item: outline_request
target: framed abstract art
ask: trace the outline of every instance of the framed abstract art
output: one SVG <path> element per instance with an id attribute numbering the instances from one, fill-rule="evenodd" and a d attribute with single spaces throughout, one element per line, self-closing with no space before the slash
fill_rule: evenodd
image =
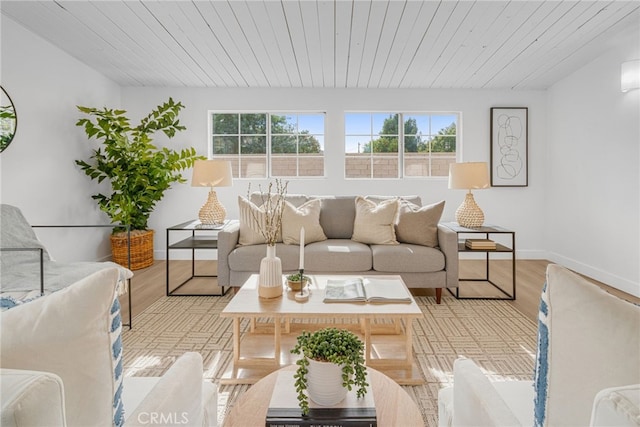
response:
<path id="1" fill-rule="evenodd" d="M 492 107 L 491 111 L 490 166 L 491 187 L 511 187 L 528 186 L 528 107 Z"/>

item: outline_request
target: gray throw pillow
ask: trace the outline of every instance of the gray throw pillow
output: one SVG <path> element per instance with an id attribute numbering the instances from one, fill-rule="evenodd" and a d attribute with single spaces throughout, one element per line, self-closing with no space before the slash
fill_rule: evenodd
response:
<path id="1" fill-rule="evenodd" d="M 434 247 L 438 246 L 438 231 L 437 226 L 443 212 L 445 201 L 441 201 L 433 204 L 420 207 L 405 200 L 400 200 L 399 212 L 395 230 L 398 241 L 402 243 L 416 244 L 430 247 Z"/>

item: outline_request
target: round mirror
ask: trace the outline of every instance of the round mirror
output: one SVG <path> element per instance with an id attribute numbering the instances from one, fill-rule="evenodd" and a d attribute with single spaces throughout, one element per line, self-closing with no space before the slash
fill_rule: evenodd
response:
<path id="1" fill-rule="evenodd" d="M 4 151 L 14 138 L 17 126 L 17 117 L 14 105 L 6 90 L 0 86 L 2 90 L 0 94 L 0 152 Z"/>

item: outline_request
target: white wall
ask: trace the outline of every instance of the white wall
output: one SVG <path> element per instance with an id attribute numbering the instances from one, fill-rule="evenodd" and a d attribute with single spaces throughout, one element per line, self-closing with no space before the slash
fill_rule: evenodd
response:
<path id="1" fill-rule="evenodd" d="M 89 143 L 81 128 L 74 126 L 80 116 L 75 105 L 100 106 L 106 105 L 117 107 L 120 102 L 120 89 L 118 85 L 2 15 L 1 28 L 1 46 L 2 50 L 1 81 L 15 104 L 18 120 L 17 132 L 12 143 L 0 156 L 0 201 L 20 207 L 31 224 L 83 224 L 110 223 L 90 197 L 98 188 L 74 164 L 75 159 L 88 158 L 93 143 Z M 40 230 L 39 234 L 57 259 L 94 260 L 109 254 L 108 240 L 104 237 L 111 230 Z"/>
<path id="2" fill-rule="evenodd" d="M 550 259 L 640 297 L 640 209 L 640 89 L 624 93 L 620 92 L 620 67 L 622 62 L 633 59 L 640 59 L 640 31 L 637 27 L 621 35 L 614 48 L 553 86 L 548 92 L 548 110 L 549 140 L 547 146 L 547 191 L 545 221 L 545 247 L 550 253 Z"/>
<path id="3" fill-rule="evenodd" d="M 529 106 L 529 187 L 515 188 L 494 188 L 475 192 L 475 198 L 485 213 L 486 223 L 501 225 L 517 231 L 518 256 L 529 258 L 544 258 L 544 240 L 540 231 L 543 227 L 543 205 L 545 185 L 546 133 L 546 91 L 419 90 L 296 89 L 253 89 L 141 88 L 128 87 L 123 89 L 123 106 L 136 120 L 147 114 L 152 108 L 171 97 L 186 104 L 180 121 L 188 128 L 172 141 L 171 146 L 178 148 L 194 146 L 200 154 L 207 155 L 207 110 L 326 111 L 326 129 L 325 144 L 327 177 L 320 179 L 289 179 L 289 193 L 324 194 L 366 194 L 403 195 L 416 194 L 422 197 L 423 203 L 447 200 L 443 220 L 453 220 L 455 210 L 464 199 L 464 190 L 447 190 L 447 178 L 431 179 L 381 180 L 345 180 L 343 163 L 344 135 L 344 111 L 460 111 L 462 118 L 463 161 L 489 161 L 489 126 L 490 106 Z M 157 230 L 155 245 L 158 258 L 164 258 L 165 239 L 164 228 L 197 217 L 198 210 L 206 198 L 207 189 L 191 188 L 189 184 L 177 184 L 168 193 L 151 216 L 150 226 Z M 237 217 L 237 196 L 246 194 L 249 180 L 235 180 L 233 187 L 217 189 L 218 197 L 227 209 L 229 218 Z M 166 138 L 159 136 L 155 141 L 161 145 L 168 144 Z M 268 181 L 251 180 L 253 188 Z M 191 170 L 184 175 L 190 179 Z"/>

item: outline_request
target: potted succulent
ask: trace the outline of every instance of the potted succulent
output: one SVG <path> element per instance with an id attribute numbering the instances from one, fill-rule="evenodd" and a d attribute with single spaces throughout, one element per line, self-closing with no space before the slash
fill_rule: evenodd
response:
<path id="1" fill-rule="evenodd" d="M 313 332 L 304 331 L 297 339 L 297 343 L 290 352 L 302 356 L 296 363 L 298 367 L 294 375 L 298 401 L 303 415 L 308 415 L 309 409 L 309 399 L 320 405 L 329 406 L 340 402 L 353 387 L 357 387 L 357 397 L 361 399 L 367 391 L 367 374 L 364 357 L 364 345 L 358 337 L 348 330 L 333 328 L 326 328 Z"/>
<path id="2" fill-rule="evenodd" d="M 292 291 L 300 291 L 306 284 L 311 282 L 310 277 L 305 275 L 301 276 L 299 272 L 298 273 L 290 274 L 286 277 L 288 286 Z"/>
<path id="3" fill-rule="evenodd" d="M 125 110 L 111 109 L 106 108 L 100 109 L 78 106 L 78 110 L 91 117 L 80 119 L 75 125 L 83 127 L 89 139 L 96 138 L 103 145 L 94 151 L 90 158 L 90 163 L 83 160 L 76 160 L 76 164 L 93 180 L 100 182 L 107 180 L 111 183 L 110 194 L 99 193 L 92 196 L 97 202 L 101 210 L 107 214 L 113 223 L 130 226 L 130 236 L 121 228 L 115 228 L 111 238 L 113 257 L 114 261 L 123 265 L 128 266 L 129 238 L 131 247 L 131 269 L 145 268 L 153 264 L 153 230 L 148 230 L 148 219 L 157 202 L 162 199 L 166 190 L 175 182 L 186 182 L 179 171 L 192 167 L 195 160 L 205 158 L 197 155 L 194 147 L 177 151 L 167 148 L 158 149 L 151 143 L 153 133 L 160 131 L 170 138 L 186 128 L 179 123 L 178 115 L 183 105 L 170 99 L 166 103 L 158 106 L 136 126 L 132 127 Z"/>

